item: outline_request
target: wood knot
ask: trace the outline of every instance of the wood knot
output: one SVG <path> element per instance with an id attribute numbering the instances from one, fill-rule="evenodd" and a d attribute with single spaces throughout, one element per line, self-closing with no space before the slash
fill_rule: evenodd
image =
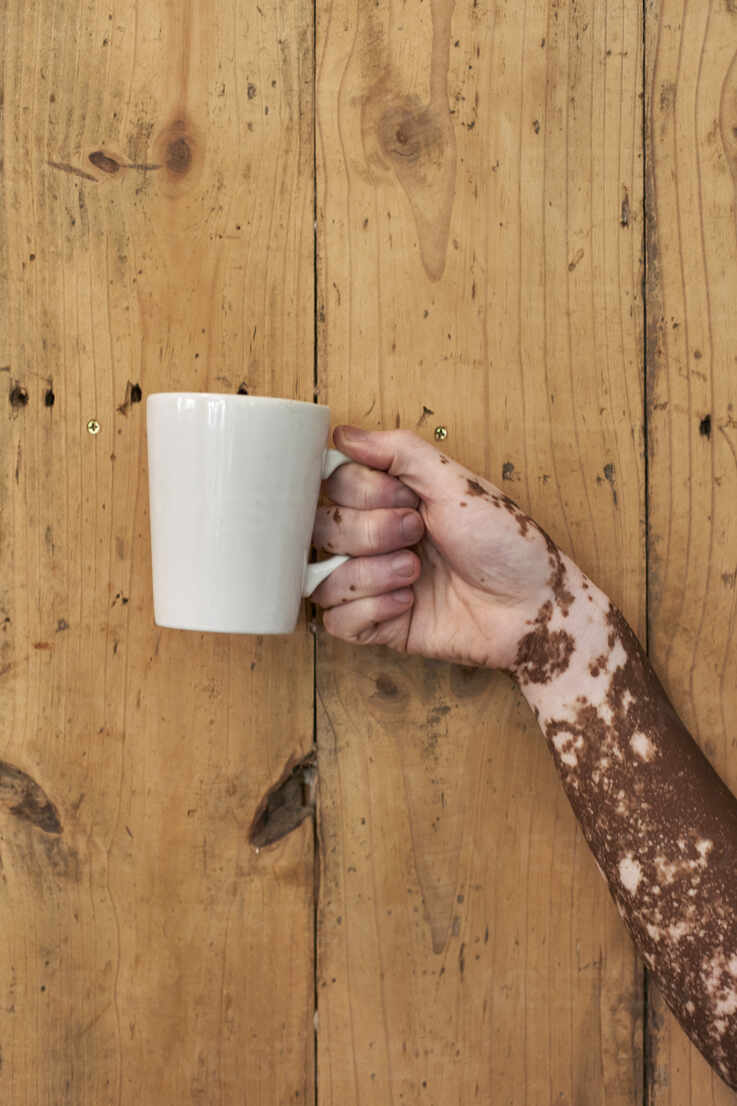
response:
<path id="1" fill-rule="evenodd" d="M 379 144 L 383 155 L 391 159 L 400 159 L 404 163 L 413 163 L 421 160 L 435 164 L 442 162 L 446 144 L 444 131 L 431 108 L 414 101 L 405 101 L 387 109 L 379 119 L 378 128 Z"/>
<path id="2" fill-rule="evenodd" d="M 380 721 L 385 720 L 388 714 L 394 717 L 403 715 L 408 706 L 410 697 L 409 688 L 403 680 L 397 680 L 395 674 L 385 671 L 370 675 L 368 685 L 369 693 L 367 703 L 370 713 Z"/>
<path id="3" fill-rule="evenodd" d="M 192 153 L 190 145 L 185 137 L 182 136 L 171 141 L 167 147 L 165 164 L 168 170 L 173 173 L 181 175 L 186 173 L 190 167 L 192 159 Z"/>
<path id="4" fill-rule="evenodd" d="M 28 403 L 29 397 L 27 389 L 21 383 L 16 383 L 10 388 L 9 398 L 11 406 L 15 408 L 25 407 Z"/>
<path id="5" fill-rule="evenodd" d="M 90 152 L 89 157 L 89 162 L 102 171 L 109 174 L 114 174 L 118 172 L 121 167 L 118 161 L 107 155 L 101 150 Z"/>
<path id="6" fill-rule="evenodd" d="M 248 832 L 248 841 L 257 851 L 280 840 L 299 826 L 308 817 L 314 814 L 316 797 L 317 779 L 316 753 L 312 751 L 300 759 L 290 758 L 280 778 L 265 794 L 257 808 Z"/>
<path id="7" fill-rule="evenodd" d="M 423 268 L 431 281 L 439 280 L 445 266 L 456 177 L 455 138 L 446 95 L 435 95 L 431 102 L 424 103 L 415 95 L 399 96 L 393 93 L 394 82 L 386 79 L 372 89 L 363 101 L 361 126 L 367 166 L 371 180 L 378 180 L 388 172 L 394 174 L 404 190 L 412 209 Z"/>
<path id="8" fill-rule="evenodd" d="M 157 153 L 156 160 L 163 164 L 170 182 L 188 180 L 198 160 L 199 145 L 196 130 L 191 123 L 180 116 L 166 126 L 158 136 L 155 146 Z"/>
<path id="9" fill-rule="evenodd" d="M 394 698 L 400 693 L 398 688 L 394 681 L 388 676 L 382 673 L 376 679 L 376 693 L 383 698 Z"/>

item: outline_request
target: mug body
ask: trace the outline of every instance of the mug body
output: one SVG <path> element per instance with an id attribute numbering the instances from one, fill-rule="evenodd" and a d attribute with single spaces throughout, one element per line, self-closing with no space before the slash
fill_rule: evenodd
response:
<path id="1" fill-rule="evenodd" d="M 162 626 L 192 630 L 260 634 L 292 632 L 297 622 L 320 485 L 323 455 L 329 430 L 329 408 L 289 399 L 208 393 L 157 393 L 147 398 L 147 425 L 155 622 Z"/>

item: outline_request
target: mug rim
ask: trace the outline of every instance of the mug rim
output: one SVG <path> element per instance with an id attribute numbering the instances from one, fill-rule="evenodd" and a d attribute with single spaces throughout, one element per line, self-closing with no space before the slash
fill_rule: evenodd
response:
<path id="1" fill-rule="evenodd" d="M 276 404 L 328 410 L 326 405 L 313 402 L 298 400 L 286 397 L 272 396 L 264 396 L 236 393 L 194 392 L 189 391 L 170 391 L 166 392 L 151 392 L 147 397 L 147 402 L 153 399 L 180 398 L 210 400 L 214 399 L 222 401 L 236 402 L 245 401 L 258 404 L 272 405 Z"/>

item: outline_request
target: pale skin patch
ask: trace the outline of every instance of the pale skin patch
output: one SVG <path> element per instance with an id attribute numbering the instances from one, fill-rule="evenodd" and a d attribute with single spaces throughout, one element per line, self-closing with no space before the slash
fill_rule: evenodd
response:
<path id="1" fill-rule="evenodd" d="M 560 757 L 561 762 L 572 768 L 578 767 L 578 758 L 575 750 L 581 750 L 584 744 L 583 739 L 580 735 L 576 736 L 565 732 L 557 733 L 553 738 L 553 744 L 558 752 Z"/>
<path id="2" fill-rule="evenodd" d="M 620 860 L 618 868 L 620 881 L 623 887 L 632 895 L 636 894 L 639 885 L 642 878 L 642 869 L 640 863 L 630 854 L 628 854 Z"/>
<path id="3" fill-rule="evenodd" d="M 639 759 L 645 762 L 649 762 L 653 760 L 656 752 L 654 744 L 650 740 L 645 733 L 636 731 L 630 739 L 630 745 L 633 751 Z"/>
<path id="4" fill-rule="evenodd" d="M 687 923 L 683 921 L 675 924 L 671 924 L 668 928 L 668 936 L 673 942 L 677 942 L 692 932 L 691 926 Z"/>
<path id="5" fill-rule="evenodd" d="M 605 721 L 611 724 L 612 716 L 606 697 L 612 674 L 625 660 L 624 648 L 609 648 L 607 627 L 592 622 L 585 629 L 585 648 L 579 648 L 580 637 L 576 637 L 576 647 L 571 656 L 567 671 L 556 679 L 556 686 L 560 686 L 562 703 L 567 707 L 566 713 L 556 713 L 556 717 L 564 719 L 567 713 L 574 719 L 577 699 L 583 698 L 601 713 Z M 564 617 L 559 609 L 555 608 L 549 626 L 551 633 L 561 629 L 570 630 L 570 617 Z M 592 666 L 597 675 L 592 674 L 591 653 L 598 657 L 606 657 L 606 666 Z"/>
<path id="6" fill-rule="evenodd" d="M 700 855 L 704 861 L 713 847 L 713 842 L 707 839 L 703 839 L 696 842 L 696 850 Z"/>

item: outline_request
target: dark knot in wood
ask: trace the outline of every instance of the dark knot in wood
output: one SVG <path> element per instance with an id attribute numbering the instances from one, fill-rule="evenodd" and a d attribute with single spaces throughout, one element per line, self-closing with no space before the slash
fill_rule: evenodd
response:
<path id="1" fill-rule="evenodd" d="M 190 167 L 192 159 L 192 151 L 189 143 L 185 137 L 181 136 L 170 141 L 167 147 L 166 156 L 166 166 L 169 171 L 178 175 L 183 175 L 187 173 Z"/>
<path id="2" fill-rule="evenodd" d="M 108 174 L 114 174 L 118 172 L 121 166 L 115 159 L 107 155 L 100 149 L 89 154 L 89 160 L 95 167 Z"/>
<path id="3" fill-rule="evenodd" d="M 430 106 L 422 106 L 413 101 L 405 101 L 387 109 L 379 119 L 378 130 L 379 143 L 383 154 L 389 158 L 398 158 L 405 162 L 428 162 L 433 164 L 442 162 L 446 144 L 443 131 Z"/>

